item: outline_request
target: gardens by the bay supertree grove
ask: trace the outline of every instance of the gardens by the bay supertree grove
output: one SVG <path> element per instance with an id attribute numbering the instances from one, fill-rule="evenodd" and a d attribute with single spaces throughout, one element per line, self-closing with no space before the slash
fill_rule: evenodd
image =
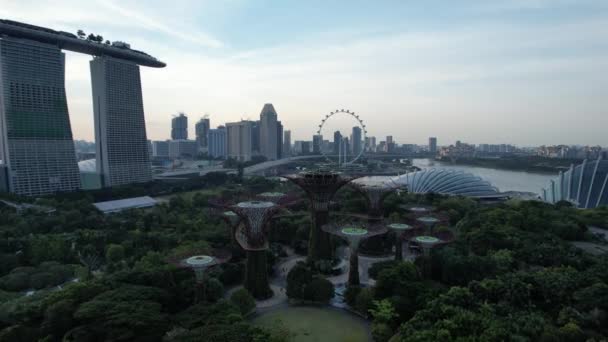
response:
<path id="1" fill-rule="evenodd" d="M 427 192 L 393 176 L 397 169 L 410 173 L 417 167 L 398 154 L 365 155 L 355 147 L 356 127 L 342 137 L 338 164 L 330 142 L 316 135 L 317 149 L 324 147 L 327 159 L 319 154 L 277 160 L 227 161 L 222 172 L 213 171 L 183 180 L 165 180 L 121 189 L 36 199 L 32 205 L 49 205 L 57 211 L 18 210 L 0 203 L 0 229 L 6 241 L 0 248 L 0 341 L 100 341 L 105 340 L 286 342 L 291 340 L 342 341 L 509 340 L 515 331 L 519 340 L 585 341 L 608 336 L 603 298 L 608 277 L 605 255 L 593 256 L 578 244 L 594 252 L 607 244 L 594 235 L 608 215 L 607 209 L 579 210 L 568 203 L 548 204 L 536 201 Z M 134 196 L 148 195 L 157 202 L 154 206 L 130 209 Z M 116 209 L 126 204 L 129 209 L 107 212 L 98 209 L 95 202 L 117 199 Z M 523 288 L 515 297 L 498 295 Z M 535 323 L 521 330 L 522 322 Z M 567 292 L 554 284 L 568 285 Z"/>
<path id="2" fill-rule="evenodd" d="M 357 220 L 357 219 L 350 220 L 346 219 L 341 222 L 332 222 L 324 225 L 322 228 L 325 232 L 339 237 L 347 241 L 350 250 L 348 284 L 357 286 L 360 285 L 359 266 L 359 256 L 358 251 L 360 243 L 365 239 L 378 235 L 386 233 L 387 229 L 381 224 L 373 222 Z"/>
<path id="3" fill-rule="evenodd" d="M 308 260 L 312 263 L 319 260 L 331 260 L 333 257 L 333 251 L 329 233 L 322 231 L 322 226 L 328 223 L 330 203 L 336 192 L 342 187 L 358 177 L 346 175 L 340 172 L 329 170 L 318 170 L 316 171 L 307 171 L 296 174 L 284 176 L 289 180 L 301 188 L 306 194 L 310 202 L 310 207 L 312 226 L 310 232 L 308 251 Z"/>

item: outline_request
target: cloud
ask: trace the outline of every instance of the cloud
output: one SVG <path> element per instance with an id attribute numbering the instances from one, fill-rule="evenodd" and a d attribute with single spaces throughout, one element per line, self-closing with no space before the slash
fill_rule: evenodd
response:
<path id="1" fill-rule="evenodd" d="M 301 33 L 295 41 L 286 41 L 276 45 L 238 44 L 238 40 L 221 41 L 201 32 L 203 25 L 194 3 L 179 2 L 180 10 L 161 1 L 146 4 L 99 0 L 95 2 L 20 0 L 1 5 L 13 18 L 51 27 L 93 30 L 107 36 L 123 37 L 136 48 L 147 52 L 168 63 L 164 69 L 141 68 L 148 136 L 153 139 L 165 139 L 169 136 L 171 115 L 180 110 L 186 111 L 193 121 L 208 111 L 213 126 L 247 117 L 256 118 L 264 102 L 273 102 L 286 128 L 293 130 L 293 140 L 310 139 L 321 115 L 338 106 L 354 110 L 365 118 L 371 135 L 384 136 L 393 134 L 400 143 L 425 141 L 427 137 L 437 135 L 444 142 L 460 139 L 476 142 L 514 142 L 536 144 L 579 142 L 608 145 L 608 138 L 602 128 L 608 124 L 602 90 L 608 88 L 608 80 L 602 77 L 608 73 L 608 17 L 600 12 L 586 16 L 580 14 L 531 22 L 489 12 L 463 24 L 449 22 L 433 27 L 388 23 L 380 28 L 368 27 L 337 28 L 321 34 Z M 93 135 L 88 56 L 67 53 L 67 88 L 75 137 L 90 139 Z M 520 7 L 553 8 L 549 1 L 516 2 Z M 569 6 L 573 1 L 556 0 L 555 6 Z M 564 137 L 564 126 L 576 133 Z M 483 1 L 494 5 L 508 2 Z M 475 12 L 479 6 L 466 9 Z M 224 36 L 235 38 L 235 32 Z M 234 25 L 228 20 L 222 25 Z M 271 20 L 261 15 L 260 20 Z"/>
<path id="2" fill-rule="evenodd" d="M 606 8 L 606 2 L 602 0 L 510 0 L 506 1 L 502 0 L 481 0 L 483 1 L 474 7 L 482 12 L 500 12 L 519 11 L 542 10 L 553 9 L 565 7 L 579 7 L 583 6 L 600 7 Z"/>
<path id="3" fill-rule="evenodd" d="M 222 42 L 217 39 L 212 37 L 208 34 L 183 28 L 174 28 L 165 24 L 158 20 L 143 14 L 141 10 L 132 10 L 119 5 L 112 1 L 108 0 L 97 0 L 97 3 L 103 7 L 111 10 L 122 16 L 126 19 L 134 21 L 143 27 L 152 31 L 156 31 L 164 33 L 172 37 L 191 43 L 206 47 L 217 48 L 223 46 Z"/>
<path id="4" fill-rule="evenodd" d="M 163 40 L 162 35 L 167 36 L 168 38 L 206 48 L 219 48 L 224 45 L 221 41 L 211 35 L 183 22 L 172 16 L 165 16 L 163 20 L 147 14 L 150 8 L 162 9 L 166 4 L 161 2 L 155 7 L 150 1 L 144 2 L 138 2 L 139 7 L 128 7 L 111 0 L 82 1 L 72 0 L 57 1 L 53 0 L 21 0 L 17 1 L 5 0 L 0 0 L 0 17 L 31 23 L 61 30 L 74 31 L 81 28 L 86 32 L 113 33 L 116 37 L 127 36 L 138 37 L 145 32 L 152 33 L 155 39 Z"/>

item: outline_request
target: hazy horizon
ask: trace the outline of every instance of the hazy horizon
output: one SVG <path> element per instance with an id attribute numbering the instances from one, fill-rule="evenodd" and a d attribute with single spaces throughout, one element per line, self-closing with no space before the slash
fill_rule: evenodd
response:
<path id="1" fill-rule="evenodd" d="M 354 111 L 365 120 L 369 134 L 379 141 L 392 134 L 397 143 L 425 144 L 429 136 L 437 136 L 439 145 L 450 145 L 456 140 L 473 143 L 509 143 L 521 146 L 567 144 L 608 146 L 608 101 L 605 95 L 608 83 L 608 2 L 600 0 L 541 0 L 426 2 L 384 1 L 380 2 L 336 1 L 283 2 L 234 0 L 226 1 L 180 1 L 172 3 L 161 1 L 67 1 L 0 0 L 0 17 L 75 33 L 78 29 L 102 35 L 104 39 L 125 41 L 167 63 L 164 69 L 141 68 L 148 139 L 169 139 L 171 116 L 181 111 L 189 116 L 189 135 L 194 136 L 194 123 L 208 112 L 212 127 L 241 119 L 257 119 L 265 102 L 273 103 L 286 130 L 292 130 L 292 140 L 311 140 L 322 117 L 331 111 L 342 108 Z M 93 120 L 89 64 L 90 56 L 66 52 L 66 87 L 74 139 L 93 140 Z"/>

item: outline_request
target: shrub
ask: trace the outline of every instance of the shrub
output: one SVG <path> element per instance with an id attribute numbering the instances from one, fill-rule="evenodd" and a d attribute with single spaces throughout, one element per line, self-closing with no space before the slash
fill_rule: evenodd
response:
<path id="1" fill-rule="evenodd" d="M 384 342 L 389 341 L 389 340 L 393 334 L 393 332 L 389 325 L 384 323 L 373 323 L 371 327 L 373 340 L 379 342 Z"/>
<path id="2" fill-rule="evenodd" d="M 59 284 L 68 280 L 69 279 L 74 276 L 74 266 L 72 265 L 64 265 L 58 264 L 60 265 L 55 265 L 48 268 L 47 271 L 55 276 Z"/>
<path id="3" fill-rule="evenodd" d="M 205 290 L 206 300 L 213 302 L 214 302 L 222 298 L 224 293 L 224 287 L 220 281 L 218 279 L 214 278 L 209 278 L 205 280 Z"/>
<path id="4" fill-rule="evenodd" d="M 244 315 L 252 311 L 255 307 L 255 300 L 251 295 L 245 288 L 241 288 L 233 293 L 230 298 L 231 303 L 238 307 L 242 315 Z"/>
<path id="5" fill-rule="evenodd" d="M 287 278 L 287 296 L 290 298 L 304 299 L 304 292 L 305 288 L 312 280 L 312 271 L 305 263 L 301 262 L 295 265 L 289 272 Z"/>
<path id="6" fill-rule="evenodd" d="M 364 288 L 357 294 L 354 309 L 365 316 L 369 316 L 369 309 L 373 307 L 374 295 L 372 288 Z"/>
<path id="7" fill-rule="evenodd" d="M 125 255 L 125 251 L 123 246 L 121 245 L 114 244 L 110 244 L 107 249 L 106 252 L 106 259 L 108 263 L 116 263 L 124 259 Z"/>
<path id="8" fill-rule="evenodd" d="M 27 289 L 29 286 L 29 276 L 25 273 L 11 273 L 1 278 L 0 279 L 0 285 L 4 290 L 9 291 L 19 291 Z"/>
<path id="9" fill-rule="evenodd" d="M 244 268 L 244 263 L 227 263 L 222 266 L 222 271 L 217 278 L 225 285 L 232 285 L 237 284 L 241 282 L 243 278 Z"/>
<path id="10" fill-rule="evenodd" d="M 56 277 L 52 273 L 48 272 L 41 272 L 33 274 L 29 278 L 29 286 L 37 290 L 49 287 L 55 285 L 56 281 Z"/>
<path id="11" fill-rule="evenodd" d="M 377 279 L 378 275 L 382 270 L 386 269 L 391 268 L 398 264 L 401 261 L 393 260 L 386 260 L 388 261 L 383 261 L 375 263 L 368 269 L 368 273 L 369 277 L 373 279 Z"/>
<path id="12" fill-rule="evenodd" d="M 360 286 L 356 286 L 350 285 L 350 287 L 349 285 L 344 293 L 344 299 L 347 304 L 352 308 L 354 308 L 355 307 L 356 299 L 362 288 Z"/>
<path id="13" fill-rule="evenodd" d="M 305 297 L 304 299 L 316 302 L 323 303 L 327 303 L 333 298 L 334 294 L 334 287 L 332 283 L 324 278 L 317 277 L 310 282 L 306 287 L 304 293 Z"/>
<path id="14" fill-rule="evenodd" d="M 61 300 L 49 306 L 44 313 L 44 320 L 41 327 L 45 333 L 55 335 L 53 336 L 59 337 L 63 336 L 70 328 L 73 322 L 73 315 L 76 309 L 76 307 L 72 301 L 68 300 Z"/>
<path id="15" fill-rule="evenodd" d="M 289 298 L 326 303 L 334 296 L 334 288 L 332 283 L 314 273 L 310 267 L 301 261 L 292 268 L 287 277 L 287 295 Z"/>

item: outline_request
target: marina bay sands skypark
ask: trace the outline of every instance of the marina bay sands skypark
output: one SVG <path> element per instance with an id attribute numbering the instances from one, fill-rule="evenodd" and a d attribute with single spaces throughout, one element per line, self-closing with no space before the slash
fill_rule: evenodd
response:
<path id="1" fill-rule="evenodd" d="M 90 63 L 96 147 L 97 171 L 101 178 L 101 184 L 106 187 L 152 180 L 148 149 L 139 66 L 163 68 L 166 64 L 143 52 L 131 49 L 129 45 L 121 42 L 105 43 L 82 39 L 73 34 L 9 20 L 0 20 L 0 191 L 8 191 L 27 196 L 36 196 L 59 192 L 76 190 L 81 186 L 69 117 L 65 87 L 65 50 L 88 54 L 94 56 Z"/>

